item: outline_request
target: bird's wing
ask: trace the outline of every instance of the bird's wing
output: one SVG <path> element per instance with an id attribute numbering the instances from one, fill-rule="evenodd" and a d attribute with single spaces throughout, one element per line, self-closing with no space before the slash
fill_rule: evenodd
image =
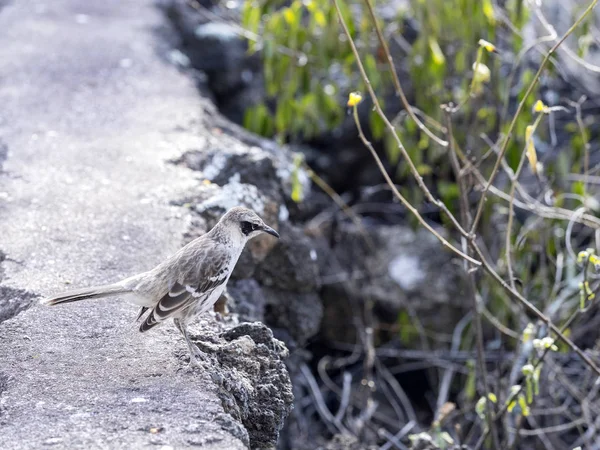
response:
<path id="1" fill-rule="evenodd" d="M 219 247 L 214 247 L 208 252 L 191 254 L 190 258 L 195 259 L 196 264 L 189 269 L 184 271 L 172 285 L 168 293 L 161 298 L 147 317 L 140 327 L 140 331 L 146 331 L 161 322 L 180 313 L 195 304 L 205 302 L 215 289 L 226 282 L 229 274 L 230 256 L 226 249 Z"/>

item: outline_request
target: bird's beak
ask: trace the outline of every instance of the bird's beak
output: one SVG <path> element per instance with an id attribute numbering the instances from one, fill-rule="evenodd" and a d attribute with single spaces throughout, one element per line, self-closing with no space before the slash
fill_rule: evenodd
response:
<path id="1" fill-rule="evenodd" d="M 262 230 L 262 231 L 271 235 L 277 238 L 281 237 L 280 236 L 279 233 L 272 228 L 266 225 L 263 225 Z"/>

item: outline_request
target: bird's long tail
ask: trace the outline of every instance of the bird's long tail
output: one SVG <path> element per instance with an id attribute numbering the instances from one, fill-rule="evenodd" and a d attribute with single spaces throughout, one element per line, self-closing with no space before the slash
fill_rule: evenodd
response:
<path id="1" fill-rule="evenodd" d="M 132 292 L 131 290 L 119 284 L 114 284 L 110 285 L 105 285 L 69 291 L 43 300 L 40 302 L 45 305 L 54 305 L 78 301 L 86 299 L 107 297 L 110 296 Z"/>

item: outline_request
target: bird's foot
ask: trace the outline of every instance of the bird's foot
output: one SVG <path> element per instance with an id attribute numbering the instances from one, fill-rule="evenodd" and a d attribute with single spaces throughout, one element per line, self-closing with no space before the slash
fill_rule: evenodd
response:
<path id="1" fill-rule="evenodd" d="M 207 354 L 201 351 L 198 347 L 194 345 L 194 348 L 190 347 L 189 362 L 185 369 L 186 371 L 191 372 L 198 369 L 202 369 L 205 370 L 210 362 Z"/>

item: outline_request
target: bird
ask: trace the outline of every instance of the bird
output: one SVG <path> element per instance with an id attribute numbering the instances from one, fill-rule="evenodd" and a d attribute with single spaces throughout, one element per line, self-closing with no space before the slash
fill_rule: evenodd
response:
<path id="1" fill-rule="evenodd" d="M 253 210 L 240 206 L 236 206 L 228 210 L 211 230 L 190 242 L 155 268 L 111 284 L 69 291 L 44 299 L 41 303 L 49 306 L 79 301 L 86 299 L 100 298 L 118 295 L 141 307 L 136 320 L 143 319 L 138 331 L 145 332 L 168 319 L 172 318 L 176 327 L 183 336 L 190 352 L 190 363 L 198 362 L 203 354 L 190 338 L 187 327 L 196 317 L 212 309 L 223 292 L 235 266 L 247 242 L 251 239 L 263 233 L 279 238 L 278 232 L 266 224 Z"/>

